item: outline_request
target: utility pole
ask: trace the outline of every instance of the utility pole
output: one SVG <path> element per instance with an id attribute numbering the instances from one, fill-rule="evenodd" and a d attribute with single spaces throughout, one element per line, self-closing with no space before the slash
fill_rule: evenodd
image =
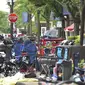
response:
<path id="1" fill-rule="evenodd" d="M 10 14 L 13 13 L 14 0 L 10 0 L 12 1 L 8 0 L 8 4 L 10 8 Z M 11 38 L 13 41 L 13 22 L 10 22 L 10 30 Z"/>

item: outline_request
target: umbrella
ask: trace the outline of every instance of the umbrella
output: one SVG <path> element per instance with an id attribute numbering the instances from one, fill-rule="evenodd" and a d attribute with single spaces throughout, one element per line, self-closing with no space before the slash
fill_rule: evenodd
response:
<path id="1" fill-rule="evenodd" d="M 70 32 L 74 31 L 74 23 L 69 26 L 65 28 L 64 27 L 64 31 L 69 31 Z"/>

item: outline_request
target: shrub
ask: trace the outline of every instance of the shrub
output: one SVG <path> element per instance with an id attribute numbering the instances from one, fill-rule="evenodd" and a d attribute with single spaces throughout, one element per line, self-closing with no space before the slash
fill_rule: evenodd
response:
<path id="1" fill-rule="evenodd" d="M 81 59 L 78 65 L 80 68 L 83 68 L 84 60 L 83 58 L 82 61 Z"/>
<path id="2" fill-rule="evenodd" d="M 75 44 L 78 45 L 79 45 L 80 41 L 80 36 L 79 35 L 77 36 L 70 36 L 69 35 L 68 40 L 74 40 Z"/>
<path id="3" fill-rule="evenodd" d="M 75 42 L 76 45 L 79 45 L 80 41 L 80 39 L 76 39 Z"/>
<path id="4" fill-rule="evenodd" d="M 77 38 L 74 36 L 70 36 L 69 35 L 68 40 L 75 40 Z"/>

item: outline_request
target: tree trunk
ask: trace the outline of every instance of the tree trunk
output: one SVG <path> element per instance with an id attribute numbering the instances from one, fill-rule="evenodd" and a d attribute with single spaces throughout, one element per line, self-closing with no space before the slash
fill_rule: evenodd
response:
<path id="1" fill-rule="evenodd" d="M 30 14 L 30 35 L 32 35 L 32 14 Z"/>
<path id="2" fill-rule="evenodd" d="M 30 26 L 28 22 L 27 29 L 27 35 L 30 36 Z"/>
<path id="3" fill-rule="evenodd" d="M 80 23 L 74 22 L 74 33 L 75 37 L 77 35 L 79 35 L 79 27 Z"/>
<path id="4" fill-rule="evenodd" d="M 27 25 L 25 23 L 24 28 L 24 30 L 27 35 Z"/>
<path id="5" fill-rule="evenodd" d="M 74 18 L 74 16 L 73 15 L 74 27 L 74 33 L 75 37 L 77 35 L 79 35 L 79 30 L 80 20 L 81 22 L 80 17 L 80 13 L 76 13 Z"/>
<path id="6" fill-rule="evenodd" d="M 84 24 L 85 12 L 85 4 L 82 9 L 81 16 L 81 25 L 80 38 L 80 44 L 82 47 L 83 43 L 84 33 Z"/>
<path id="7" fill-rule="evenodd" d="M 32 33 L 32 21 L 31 14 L 28 15 L 29 20 L 27 29 L 27 33 L 30 37 Z"/>
<path id="8" fill-rule="evenodd" d="M 37 13 L 37 17 L 38 29 L 38 45 L 40 41 L 41 31 L 40 19 L 40 11 L 38 9 Z"/>
<path id="9" fill-rule="evenodd" d="M 61 35 L 64 39 L 65 37 L 65 33 L 64 29 L 65 27 L 65 23 L 64 16 L 62 16 L 62 24 Z"/>
<path id="10" fill-rule="evenodd" d="M 46 25 L 48 31 L 50 29 L 50 25 L 49 20 L 46 20 Z"/>

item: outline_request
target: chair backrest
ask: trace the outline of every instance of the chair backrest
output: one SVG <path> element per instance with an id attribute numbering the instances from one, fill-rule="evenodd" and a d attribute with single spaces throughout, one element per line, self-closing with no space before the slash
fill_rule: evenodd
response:
<path id="1" fill-rule="evenodd" d="M 69 49 L 68 48 L 64 48 L 64 57 L 63 57 L 66 61 L 68 59 L 69 55 L 68 56 L 69 52 Z"/>
<path id="2" fill-rule="evenodd" d="M 44 48 L 45 54 L 50 54 L 50 50 L 51 51 L 49 48 L 45 48 L 45 50 Z"/>
<path id="3" fill-rule="evenodd" d="M 61 47 L 57 47 L 56 50 L 56 55 L 58 59 L 63 59 L 63 48 Z"/>

